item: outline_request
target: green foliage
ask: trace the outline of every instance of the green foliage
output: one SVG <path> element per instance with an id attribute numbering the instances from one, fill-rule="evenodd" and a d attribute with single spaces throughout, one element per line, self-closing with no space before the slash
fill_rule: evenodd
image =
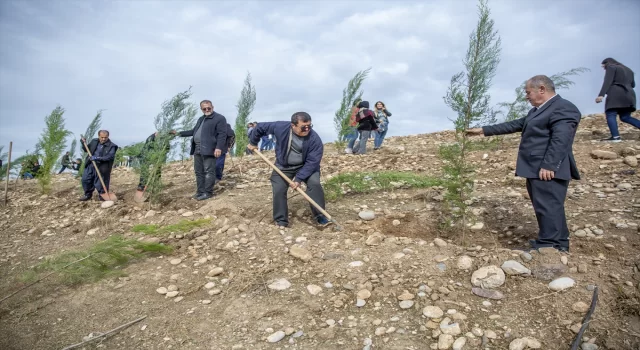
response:
<path id="1" fill-rule="evenodd" d="M 163 165 L 166 163 L 168 154 L 171 148 L 171 142 L 174 137 L 169 131 L 175 130 L 180 119 L 184 117 L 190 104 L 187 102 L 192 93 L 190 89 L 179 93 L 169 100 L 163 102 L 160 113 L 155 117 L 155 125 L 157 132 L 154 141 L 145 142 L 139 155 L 140 165 L 137 169 L 145 180 L 146 190 L 150 197 L 150 201 L 156 201 L 163 188 L 163 184 L 161 180 L 161 173 Z"/>
<path id="2" fill-rule="evenodd" d="M 115 235 L 99 242 L 87 249 L 63 253 L 47 259 L 37 265 L 22 277 L 24 281 L 35 281 L 41 274 L 52 271 L 56 271 L 60 282 L 69 285 L 75 285 L 94 282 L 106 277 L 123 275 L 122 268 L 135 259 L 149 253 L 170 253 L 172 248 L 163 244 L 146 242 L 130 239 L 126 239 L 119 235 Z M 90 257 L 66 267 L 64 266 L 88 256 Z"/>
<path id="3" fill-rule="evenodd" d="M 199 219 L 194 221 L 186 220 L 182 220 L 178 223 L 162 227 L 158 225 L 152 224 L 142 224 L 136 225 L 132 228 L 132 232 L 140 232 L 146 234 L 152 235 L 156 235 L 187 232 L 195 228 L 203 226 L 209 224 L 211 221 L 211 219 Z"/>
<path id="4" fill-rule="evenodd" d="M 29 153 L 28 149 L 24 155 L 12 160 L 11 164 L 10 175 L 14 175 L 21 178 L 23 174 L 28 171 L 32 168 L 36 161 L 39 161 L 38 155 Z"/>
<path id="5" fill-rule="evenodd" d="M 490 97 L 488 93 L 492 79 L 495 75 L 499 61 L 500 51 L 500 38 L 494 28 L 494 22 L 490 17 L 490 10 L 485 0 L 481 0 L 479 4 L 479 20 L 476 27 L 469 37 L 469 46 L 464 61 L 465 71 L 457 74 L 452 77 L 450 86 L 444 99 L 446 104 L 457 113 L 457 118 L 453 121 L 456 132 L 456 143 L 441 146 L 439 153 L 445 164 L 443 170 L 445 175 L 447 191 L 445 198 L 448 207 L 456 219 L 461 217 L 464 228 L 466 219 L 467 207 L 470 202 L 469 198 L 473 189 L 473 169 L 467 160 L 467 155 L 470 150 L 470 141 L 464 130 L 483 121 L 494 119 L 496 114 L 489 105 Z"/>
<path id="6" fill-rule="evenodd" d="M 80 135 L 87 140 L 87 143 L 91 141 L 95 137 L 97 133 L 100 129 L 101 125 L 102 110 L 98 110 L 96 116 L 92 120 L 85 131 L 85 133 Z M 87 153 L 85 145 L 80 145 L 80 152 L 82 160 L 77 176 L 81 178 L 85 168 L 86 164 Z"/>
<path id="7" fill-rule="evenodd" d="M 54 166 L 60 157 L 65 147 L 65 139 L 71 133 L 65 129 L 64 110 L 61 106 L 57 106 L 50 115 L 45 117 L 45 128 L 38 142 L 39 148 L 42 149 L 43 155 L 42 163 L 37 178 L 43 193 L 49 193 L 51 186 L 51 181 L 52 171 Z"/>
<path id="8" fill-rule="evenodd" d="M 443 182 L 440 179 L 408 172 L 386 171 L 380 172 L 358 172 L 342 173 L 333 177 L 324 183 L 323 186 L 327 200 L 334 200 L 339 198 L 348 193 L 354 194 L 359 193 L 366 193 L 376 191 L 383 191 L 390 190 L 394 188 L 423 188 L 437 186 Z"/>
<path id="9" fill-rule="evenodd" d="M 498 104 L 498 106 L 503 109 L 499 112 L 504 116 L 504 121 L 510 121 L 522 118 L 526 116 L 531 107 L 526 98 L 525 88 L 526 82 L 525 80 L 520 86 L 515 89 L 516 99 L 512 102 L 503 102 Z M 569 77 L 575 76 L 590 70 L 587 68 L 579 67 L 552 75 L 550 78 L 553 81 L 557 91 L 561 89 L 567 89 L 575 84 Z"/>
<path id="10" fill-rule="evenodd" d="M 71 162 L 73 163 L 75 159 L 75 154 L 77 146 L 77 139 L 73 137 L 69 151 L 69 157 Z"/>
<path id="11" fill-rule="evenodd" d="M 361 87 L 365 79 L 367 78 L 371 68 L 367 68 L 366 70 L 360 71 L 349 81 L 347 86 L 343 91 L 343 95 L 340 107 L 335 113 L 334 120 L 334 126 L 337 133 L 337 141 L 344 141 L 345 136 L 349 133 L 349 122 L 354 101 L 362 99 L 363 92 Z"/>
<path id="12" fill-rule="evenodd" d="M 246 148 L 249 142 L 247 134 L 247 125 L 249 122 L 249 116 L 255 107 L 256 99 L 256 92 L 255 87 L 251 83 L 251 77 L 250 73 L 247 73 L 238 103 L 236 106 L 238 114 L 235 121 L 234 130 L 236 138 L 233 153 L 234 156 L 243 156 Z"/>
<path id="13" fill-rule="evenodd" d="M 181 126 L 182 130 L 190 130 L 194 128 L 196 121 L 196 117 L 199 112 L 198 106 L 192 102 L 188 106 L 183 119 L 182 120 L 182 124 Z M 180 140 L 180 159 L 183 161 L 188 156 L 190 143 L 191 139 L 185 137 Z"/>

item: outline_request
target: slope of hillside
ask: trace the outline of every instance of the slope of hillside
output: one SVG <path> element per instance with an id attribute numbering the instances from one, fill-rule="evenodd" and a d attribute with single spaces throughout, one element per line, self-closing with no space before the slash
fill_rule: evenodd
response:
<path id="1" fill-rule="evenodd" d="M 392 181 L 388 188 L 365 184 L 364 193 L 347 193 L 329 201 L 326 208 L 342 224 L 344 231 L 313 227 L 308 205 L 301 196 L 289 194 L 293 227 L 280 231 L 271 224 L 271 191 L 268 166 L 255 156 L 227 161 L 226 176 L 214 200 L 200 202 L 190 199 L 195 187 L 191 162 L 169 164 L 162 176 L 167 185 L 161 203 L 137 205 L 131 200 L 137 183 L 133 170 L 117 168 L 112 176 L 113 188 L 122 200 L 104 210 L 97 201 L 81 203 L 78 181 L 68 174 L 56 176 L 53 193 L 42 197 L 33 181 L 10 182 L 9 205 L 0 209 L 0 299 L 25 285 L 24 275 L 46 258 L 91 246 L 113 235 L 170 245 L 175 250 L 169 255 L 148 255 L 115 268 L 124 274 L 73 286 L 66 285 L 55 275 L 0 303 L 0 349 L 45 349 L 62 348 L 146 315 L 145 319 L 102 342 L 84 347 L 110 349 L 526 349 L 569 349 L 590 303 L 594 285 L 599 287 L 599 301 L 583 341 L 582 349 L 637 349 L 640 345 L 640 167 L 640 133 L 621 124 L 623 143 L 608 144 L 597 141 L 607 133 L 603 115 L 583 117 L 573 150 L 584 179 L 572 182 L 566 204 L 571 232 L 571 254 L 552 252 L 525 254 L 513 249 L 526 247 L 528 239 L 536 237 L 537 223 L 522 180 L 513 176 L 520 135 L 510 135 L 471 154 L 478 173 L 472 208 L 477 217 L 472 230 L 442 229 L 442 187 L 409 187 L 408 182 Z M 322 169 L 323 181 L 351 172 L 377 173 L 392 171 L 442 178 L 442 161 L 437 157 L 438 145 L 452 141 L 452 132 L 389 138 L 381 150 L 362 156 L 344 155 L 327 144 Z M 550 290 L 549 283 L 558 277 L 571 277 L 576 285 L 560 292 Z M 487 288 L 485 298 L 474 294 L 474 282 Z M 361 220 L 360 212 L 373 211 L 375 219 Z M 489 272 L 479 283 L 478 273 Z M 190 227 L 184 223 L 199 220 Z"/>

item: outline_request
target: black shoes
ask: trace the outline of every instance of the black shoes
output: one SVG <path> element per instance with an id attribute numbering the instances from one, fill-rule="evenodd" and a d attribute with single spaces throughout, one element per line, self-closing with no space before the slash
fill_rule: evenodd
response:
<path id="1" fill-rule="evenodd" d="M 199 201 L 201 201 L 209 199 L 214 197 L 213 195 L 209 194 L 202 194 L 200 195 L 196 198 L 195 199 Z"/>
<path id="2" fill-rule="evenodd" d="M 92 199 L 92 196 L 88 195 L 85 195 L 78 200 L 80 201 L 88 201 Z"/>

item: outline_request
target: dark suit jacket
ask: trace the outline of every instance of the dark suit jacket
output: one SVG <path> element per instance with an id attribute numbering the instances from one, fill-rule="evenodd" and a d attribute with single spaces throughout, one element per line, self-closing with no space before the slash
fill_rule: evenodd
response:
<path id="1" fill-rule="evenodd" d="M 194 136 L 197 130 L 202 126 L 200 149 L 201 155 L 209 155 L 213 156 L 215 149 L 225 150 L 227 138 L 227 122 L 224 116 L 214 111 L 209 122 L 203 123 L 206 115 L 202 115 L 197 121 L 193 129 L 180 132 L 178 136 L 185 137 Z M 195 154 L 196 144 L 192 137 L 190 155 Z"/>
<path id="2" fill-rule="evenodd" d="M 527 178 L 539 178 L 539 172 L 541 168 L 555 172 L 555 178 L 564 180 L 581 179 L 579 174 L 572 151 L 572 146 L 577 128 L 581 118 L 581 113 L 574 104 L 557 95 L 547 101 L 539 110 L 532 108 L 526 117 L 509 122 L 483 127 L 484 136 L 490 136 L 522 132 L 516 168 L 516 176 Z"/>

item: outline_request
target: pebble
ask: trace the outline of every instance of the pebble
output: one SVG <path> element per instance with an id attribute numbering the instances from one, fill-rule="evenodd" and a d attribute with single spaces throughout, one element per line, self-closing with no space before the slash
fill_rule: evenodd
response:
<path id="1" fill-rule="evenodd" d="M 522 259 L 526 262 L 528 262 L 532 260 L 533 258 L 531 254 L 527 252 L 522 252 L 520 255 L 521 259 Z"/>
<path id="2" fill-rule="evenodd" d="M 467 255 L 463 255 L 458 258 L 457 263 L 456 265 L 459 270 L 469 270 L 472 268 L 473 264 L 473 259 Z"/>
<path id="3" fill-rule="evenodd" d="M 574 236 L 582 238 L 587 236 L 587 232 L 584 230 L 578 230 L 573 233 Z"/>
<path id="4" fill-rule="evenodd" d="M 568 258 L 565 256 L 561 256 L 561 260 L 562 264 L 567 265 L 568 263 Z"/>
<path id="5" fill-rule="evenodd" d="M 177 289 L 179 288 L 175 285 L 169 285 L 167 288 L 168 292 L 171 292 L 179 290 Z"/>
<path id="6" fill-rule="evenodd" d="M 96 234 L 99 230 L 99 228 L 95 228 L 88 230 L 86 234 L 87 235 L 92 235 Z"/>
<path id="7" fill-rule="evenodd" d="M 307 289 L 310 294 L 315 296 L 316 295 L 320 294 L 322 292 L 322 288 L 319 286 L 311 284 L 313 285 L 307 285 Z"/>
<path id="8" fill-rule="evenodd" d="M 223 273 L 224 269 L 221 267 L 216 267 L 209 271 L 207 275 L 211 277 L 217 276 Z"/>
<path id="9" fill-rule="evenodd" d="M 441 334 L 438 338 L 438 349 L 449 349 L 452 345 L 454 343 L 454 339 L 452 335 L 446 334 Z"/>
<path id="10" fill-rule="evenodd" d="M 582 313 L 586 313 L 589 309 L 590 308 L 589 305 L 583 302 L 579 301 L 580 302 L 577 302 L 572 305 L 572 309 L 576 312 Z"/>
<path id="11" fill-rule="evenodd" d="M 171 259 L 170 262 L 171 265 L 177 265 L 181 263 L 182 261 L 181 259 L 177 258 L 173 259 Z"/>
<path id="12" fill-rule="evenodd" d="M 185 212 L 181 215 L 184 217 L 190 217 L 194 215 L 195 214 L 191 211 L 186 211 L 188 212 Z"/>
<path id="13" fill-rule="evenodd" d="M 369 290 L 365 289 L 361 290 L 357 293 L 357 298 L 365 300 L 371 297 L 371 293 Z"/>
<path id="14" fill-rule="evenodd" d="M 400 221 L 396 219 L 397 220 L 393 220 L 392 223 L 393 226 L 398 226 L 402 223 Z"/>
<path id="15" fill-rule="evenodd" d="M 276 290 L 280 291 L 285 290 L 291 287 L 291 283 L 287 280 L 283 278 L 282 279 L 278 279 L 273 282 L 267 286 L 269 289 Z"/>
<path id="16" fill-rule="evenodd" d="M 504 284 L 505 280 L 505 275 L 504 271 L 500 268 L 494 265 L 489 265 L 491 266 L 486 266 L 474 271 L 471 277 L 471 282 L 474 286 L 478 287 L 491 289 L 499 287 Z"/>
<path id="17" fill-rule="evenodd" d="M 205 299 L 206 300 L 202 300 L 202 304 L 207 305 L 211 303 L 211 300 Z"/>
<path id="18" fill-rule="evenodd" d="M 423 315 L 429 318 L 441 318 L 444 314 L 443 310 L 439 307 L 435 306 L 427 306 L 423 308 Z"/>
<path id="19" fill-rule="evenodd" d="M 155 290 L 160 294 L 167 294 L 168 290 L 166 289 L 168 288 L 162 287 L 159 288 Z"/>
<path id="20" fill-rule="evenodd" d="M 359 217 L 363 220 L 367 221 L 374 220 L 375 218 L 375 214 L 373 211 L 365 210 L 359 212 Z"/>
<path id="21" fill-rule="evenodd" d="M 269 336 L 266 340 L 270 343 L 274 343 L 278 342 L 284 338 L 285 336 L 285 332 L 283 331 L 277 331 Z"/>
<path id="22" fill-rule="evenodd" d="M 211 289 L 211 288 L 215 287 L 215 283 L 213 282 L 209 282 L 207 283 L 206 283 L 204 287 L 207 289 Z"/>
<path id="23" fill-rule="evenodd" d="M 312 259 L 312 253 L 306 249 L 298 245 L 294 245 L 290 247 L 289 254 L 305 262 L 306 262 Z"/>
<path id="24" fill-rule="evenodd" d="M 462 350 L 467 341 L 466 337 L 460 337 L 456 339 L 452 346 L 452 349 L 455 350 Z"/>
<path id="25" fill-rule="evenodd" d="M 556 279 L 549 283 L 548 287 L 552 290 L 555 291 L 559 291 L 567 289 L 572 287 L 575 285 L 575 281 L 572 278 L 568 277 L 562 277 L 557 279 Z"/>
<path id="26" fill-rule="evenodd" d="M 485 289 L 477 287 L 473 287 L 475 288 L 472 288 L 472 293 L 478 296 L 485 298 L 497 300 L 503 299 L 504 297 L 503 293 L 499 291 L 495 290 Z"/>
<path id="27" fill-rule="evenodd" d="M 504 272 L 509 275 L 529 275 L 531 274 L 531 270 L 530 270 L 518 262 L 514 260 L 508 260 L 503 263 L 501 267 Z"/>
<path id="28" fill-rule="evenodd" d="M 598 345 L 587 342 L 583 342 L 581 346 L 581 349 L 584 350 L 598 350 Z"/>
<path id="29" fill-rule="evenodd" d="M 105 209 L 108 208 L 113 207 L 115 203 L 112 201 L 104 201 L 103 203 L 102 201 L 101 208 Z"/>
<path id="30" fill-rule="evenodd" d="M 185 298 L 182 296 L 176 298 L 175 297 L 174 302 L 179 302 Z"/>
<path id="31" fill-rule="evenodd" d="M 414 301 L 410 300 L 402 300 L 404 301 L 400 301 L 399 305 L 401 309 L 407 309 L 411 308 L 414 304 Z"/>
<path id="32" fill-rule="evenodd" d="M 166 297 L 171 298 L 172 298 L 178 295 L 180 293 L 177 291 L 166 292 Z"/>
<path id="33" fill-rule="evenodd" d="M 386 328 L 384 327 L 380 327 L 376 328 L 376 329 L 374 333 L 378 336 L 382 335 L 386 333 Z"/>
<path id="34" fill-rule="evenodd" d="M 214 296 L 212 295 L 217 295 L 221 293 L 221 289 L 215 288 L 217 289 L 213 289 L 209 291 L 208 290 L 208 294 Z"/>
<path id="35" fill-rule="evenodd" d="M 357 299 L 356 304 L 357 307 L 363 307 L 366 303 L 366 301 L 362 299 Z"/>
<path id="36" fill-rule="evenodd" d="M 484 223 L 480 222 L 475 224 L 470 227 L 471 230 L 482 230 L 484 227 Z"/>
<path id="37" fill-rule="evenodd" d="M 434 240 L 434 244 L 439 247 L 445 247 L 447 246 L 447 242 L 439 238 L 435 238 Z"/>

